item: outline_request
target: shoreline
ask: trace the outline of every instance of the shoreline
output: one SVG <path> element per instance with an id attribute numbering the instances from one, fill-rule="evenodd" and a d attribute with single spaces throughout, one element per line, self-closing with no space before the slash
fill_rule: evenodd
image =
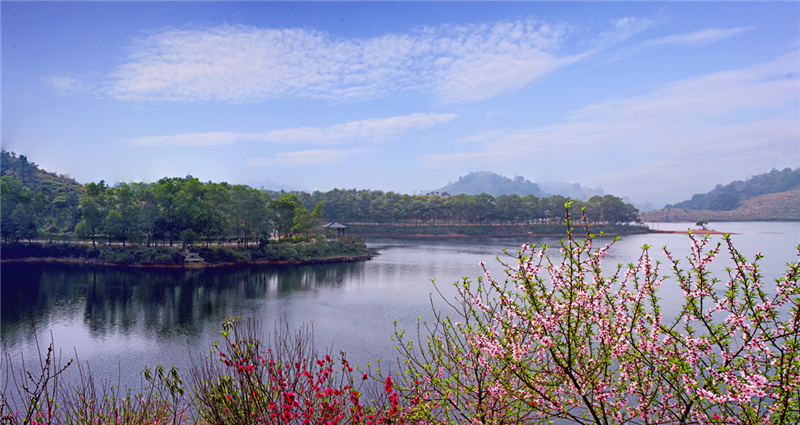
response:
<path id="1" fill-rule="evenodd" d="M 526 234 L 502 235 L 469 235 L 457 233 L 435 234 L 416 233 L 412 234 L 369 233 L 360 233 L 356 235 L 359 237 L 380 237 L 413 238 L 439 238 L 443 239 L 450 238 L 512 238 L 535 237 L 563 237 L 568 235 L 565 233 L 534 233 L 530 232 Z M 626 232 L 604 233 L 601 236 L 619 236 L 649 233 L 658 233 L 655 231 L 651 230 L 647 232 Z M 600 234 L 594 234 L 595 237 L 600 237 Z M 586 235 L 582 231 L 581 234 Z"/>
<path id="2" fill-rule="evenodd" d="M 361 261 L 368 261 L 377 256 L 375 253 L 355 256 L 341 256 L 322 258 L 318 258 L 301 261 L 297 260 L 256 260 L 237 262 L 214 263 L 198 262 L 179 264 L 129 264 L 117 263 L 92 259 L 68 257 L 29 257 L 6 259 L 0 259 L 0 264 L 5 263 L 19 263 L 34 264 L 38 263 L 55 264 L 75 264 L 108 267 L 139 268 L 179 269 L 194 270 L 209 268 L 234 267 L 238 266 L 259 265 L 265 266 L 270 265 L 301 265 L 316 264 L 337 263 Z"/>
<path id="3" fill-rule="evenodd" d="M 453 234 L 410 234 L 406 235 L 390 234 L 360 234 L 359 237 L 381 237 L 404 238 L 416 239 L 425 238 L 453 239 L 458 238 L 486 239 L 491 238 L 513 238 L 536 237 L 561 237 L 568 236 L 564 233 L 551 233 L 547 234 L 508 235 L 475 235 Z M 594 237 L 619 236 L 637 234 L 642 234 L 640 233 L 604 233 L 601 235 L 595 233 Z"/>
<path id="4" fill-rule="evenodd" d="M 735 235 L 739 233 L 727 232 L 723 232 L 709 229 L 705 230 L 701 229 L 688 229 L 686 230 L 651 230 L 651 233 L 668 234 L 686 234 L 688 233 L 700 235 L 724 235 L 726 234 Z"/>

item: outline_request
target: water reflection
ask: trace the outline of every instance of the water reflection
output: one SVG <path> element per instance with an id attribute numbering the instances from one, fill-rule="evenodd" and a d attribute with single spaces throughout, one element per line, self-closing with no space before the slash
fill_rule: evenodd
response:
<path id="1" fill-rule="evenodd" d="M 85 326 L 91 337 L 98 338 L 111 334 L 129 335 L 142 327 L 147 333 L 162 336 L 191 336 L 199 334 L 207 322 L 218 324 L 221 317 L 252 301 L 284 297 L 298 292 L 341 287 L 355 275 L 362 275 L 363 263 L 343 263 L 332 265 L 287 266 L 253 266 L 229 268 L 215 268 L 189 271 L 165 269 L 120 269 L 78 265 L 4 264 L 2 268 L 2 339 L 5 345 L 13 345 L 18 338 L 26 338 L 33 332 L 32 325 L 44 325 L 66 319 L 80 312 Z"/>
<path id="2" fill-rule="evenodd" d="M 396 358 L 395 342 L 389 339 L 396 327 L 414 332 L 418 317 L 432 321 L 430 279 L 436 279 L 447 300 L 456 295 L 451 283 L 465 277 L 474 278 L 483 274 L 478 262 L 485 261 L 493 276 L 503 276 L 503 269 L 492 260 L 506 249 L 513 252 L 526 242 L 551 245 L 551 255 L 558 256 L 557 238 L 467 239 L 411 239 L 369 238 L 367 244 L 382 255 L 368 262 L 275 267 L 243 267 L 197 270 L 131 269 L 90 267 L 78 265 L 2 264 L 0 341 L 3 351 L 32 358 L 36 351 L 31 324 L 35 322 L 40 338 L 47 340 L 52 330 L 55 346 L 73 354 L 73 349 L 101 375 L 130 377 L 131 381 L 122 385 L 136 386 L 140 370 L 147 366 L 175 364 L 184 372 L 190 367 L 190 355 L 203 355 L 213 341 L 218 341 L 221 319 L 229 315 L 260 318 L 268 329 L 281 318 L 291 326 L 314 324 L 317 346 L 345 350 L 353 364 L 363 366 L 378 359 L 390 360 Z M 787 262 L 796 261 L 800 223 L 718 224 L 717 229 L 738 233 L 733 240 L 748 258 L 761 251 L 767 257 L 761 262 L 765 283 L 783 274 Z M 653 246 L 656 259 L 665 261 L 659 247 L 668 246 L 679 259 L 689 254 L 689 240 L 685 235 L 667 234 L 628 235 L 613 247 L 604 264 L 611 273 L 614 264 L 635 261 L 645 243 Z M 673 279 L 667 280 L 660 293 L 666 317 L 675 312 L 684 300 Z M 711 271 L 724 280 L 724 267 L 731 264 L 728 255 L 721 255 Z M 445 303 L 436 296 L 433 300 L 438 309 L 445 309 Z M 662 273 L 669 274 L 668 265 L 662 264 Z M 596 243 L 605 244 L 610 238 L 600 238 Z"/>

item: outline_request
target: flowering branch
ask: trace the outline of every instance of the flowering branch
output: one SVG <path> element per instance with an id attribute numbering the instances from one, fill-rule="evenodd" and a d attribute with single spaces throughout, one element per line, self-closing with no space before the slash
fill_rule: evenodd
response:
<path id="1" fill-rule="evenodd" d="M 422 346 L 406 339 L 403 332 L 395 332 L 406 360 L 407 376 L 406 390 L 413 412 L 429 423 L 500 423 L 560 420 L 578 424 L 747 423 L 794 423 L 799 421 L 800 362 L 798 316 L 800 293 L 797 283 L 799 263 L 790 264 L 788 272 L 767 290 L 759 271 L 760 256 L 748 263 L 726 235 L 725 240 L 733 263 L 724 290 L 709 269 L 723 245 L 709 248 L 710 239 L 689 236 L 693 247 L 686 270 L 665 250 L 685 302 L 674 321 L 664 322 L 658 291 L 667 283 L 645 245 L 637 261 L 606 272 L 601 263 L 615 241 L 597 248 L 584 216 L 585 237 L 576 239 L 567 207 L 567 238 L 561 241 L 559 257 L 551 257 L 546 246 L 524 245 L 510 263 L 498 260 L 506 274 L 504 281 L 493 278 L 483 263 L 484 275 L 473 282 L 466 279 L 455 284 L 459 295 L 448 304 L 455 319 L 436 311 L 434 325 L 424 325 L 428 334 Z"/>

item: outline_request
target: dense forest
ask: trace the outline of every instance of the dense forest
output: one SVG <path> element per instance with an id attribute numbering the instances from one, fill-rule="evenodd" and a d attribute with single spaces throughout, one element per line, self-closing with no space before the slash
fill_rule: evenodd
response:
<path id="1" fill-rule="evenodd" d="M 745 181 L 735 181 L 726 185 L 718 184 L 714 189 L 707 193 L 693 195 L 691 199 L 672 205 L 667 205 L 666 209 L 679 209 L 725 211 L 730 211 L 740 207 L 745 201 L 759 196 L 788 191 L 800 188 L 800 167 L 795 169 L 787 168 L 780 170 L 774 169 L 767 173 L 754 176 Z"/>
<path id="2" fill-rule="evenodd" d="M 320 223 L 335 220 L 348 224 L 369 223 L 408 225 L 437 224 L 513 224 L 554 223 L 563 219 L 565 203 L 572 200 L 558 195 L 542 198 L 531 195 L 451 195 L 435 193 L 413 195 L 375 190 L 348 190 L 336 189 L 326 192 L 278 192 L 225 183 L 202 182 L 192 176 L 164 178 L 152 183 L 118 183 L 110 187 L 103 181 L 81 185 L 66 176 L 45 172 L 24 156 L 2 150 L 2 237 L 4 241 L 40 239 L 83 239 L 95 243 L 99 240 L 141 244 L 164 244 L 233 241 L 244 244 L 279 236 L 309 234 L 318 231 Z M 638 210 L 617 197 L 606 195 L 574 202 L 573 208 L 585 208 L 588 219 L 595 223 L 618 224 L 638 221 Z"/>

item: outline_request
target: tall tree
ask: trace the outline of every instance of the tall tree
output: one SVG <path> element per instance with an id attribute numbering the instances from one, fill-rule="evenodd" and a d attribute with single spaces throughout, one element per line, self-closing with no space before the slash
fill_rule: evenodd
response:
<path id="1" fill-rule="evenodd" d="M 9 176 L 3 176 L 0 188 L 0 203 L 2 207 L 2 220 L 0 224 L 3 238 L 6 242 L 10 239 L 15 241 L 35 238 L 38 234 L 38 227 L 43 209 L 47 202 L 43 195 L 39 192 L 23 186 L 21 182 Z"/>
<path id="2" fill-rule="evenodd" d="M 244 185 L 235 185 L 230 190 L 230 215 L 235 233 L 237 242 L 247 244 L 251 236 L 256 237 L 264 231 L 264 226 L 268 215 L 267 206 L 267 196 L 262 192 Z"/>
<path id="3" fill-rule="evenodd" d="M 109 210 L 106 216 L 105 229 L 110 238 L 121 241 L 124 247 L 129 239 L 136 236 L 139 228 L 137 224 L 139 214 L 136 209 L 135 198 L 135 194 L 130 185 L 123 183 L 116 186 L 113 190 L 109 191 Z"/>
<path id="4" fill-rule="evenodd" d="M 198 227 L 199 233 L 205 237 L 206 241 L 207 248 L 211 238 L 224 232 L 226 225 L 224 213 L 230 202 L 230 194 L 228 190 L 227 184 L 218 184 L 209 182 L 206 187 L 202 201 L 202 205 Z"/>
<path id="5" fill-rule="evenodd" d="M 106 214 L 97 201 L 95 197 L 88 195 L 82 198 L 80 204 L 80 208 L 82 220 L 76 226 L 75 232 L 78 237 L 85 239 L 91 239 L 93 246 L 96 246 L 96 239 L 100 232 L 104 227 Z"/>
<path id="6" fill-rule="evenodd" d="M 272 214 L 272 220 L 280 236 L 287 236 L 295 225 L 294 220 L 296 214 L 299 209 L 304 208 L 297 195 L 292 193 L 285 193 L 279 199 L 271 201 L 269 206 Z"/>
<path id="7" fill-rule="evenodd" d="M 183 179 L 177 178 L 161 178 L 154 187 L 154 199 L 158 207 L 158 212 L 157 219 L 155 224 L 157 233 L 164 235 L 169 242 L 171 247 L 174 241 L 180 236 L 180 218 L 177 211 L 176 197 Z"/>

